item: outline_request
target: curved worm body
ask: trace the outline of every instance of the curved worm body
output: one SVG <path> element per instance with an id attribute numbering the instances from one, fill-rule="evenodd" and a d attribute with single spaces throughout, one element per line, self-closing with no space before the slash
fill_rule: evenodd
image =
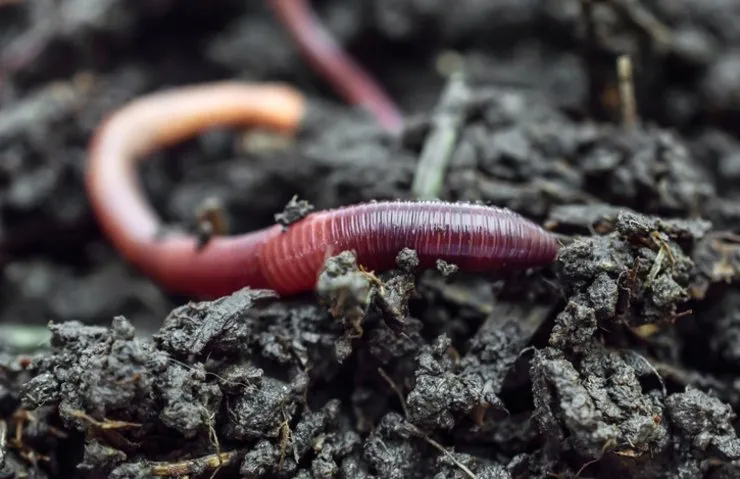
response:
<path id="1" fill-rule="evenodd" d="M 379 202 L 356 205 L 313 214 L 294 224 L 284 233 L 272 231 L 265 233 L 264 242 L 255 248 L 256 273 L 252 280 L 283 293 L 296 293 L 312 289 L 327 256 L 351 249 L 356 253 L 358 263 L 371 270 L 382 271 L 395 267 L 397 254 L 406 246 L 415 250 L 422 268 L 434 268 L 438 259 L 456 264 L 462 271 L 479 272 L 525 268 L 549 263 L 555 259 L 559 245 L 550 234 L 528 220 L 508 210 L 478 205 L 437 202 Z"/>
<path id="2" fill-rule="evenodd" d="M 530 221 L 512 212 L 494 207 L 436 202 L 377 202 L 314 213 L 284 229 L 279 225 L 238 236 L 214 237 L 201 249 L 195 236 L 179 233 L 160 236 L 162 224 L 144 197 L 135 167 L 138 160 L 155 149 L 184 139 L 210 127 L 241 124 L 261 124 L 289 133 L 298 130 L 304 114 L 304 99 L 297 91 L 278 85 L 252 85 L 227 82 L 188 87 L 152 94 L 131 103 L 112 115 L 95 135 L 90 147 L 86 183 L 90 201 L 103 230 L 120 252 L 145 273 L 171 291 L 196 296 L 221 296 L 246 286 L 272 289 L 284 295 L 310 291 L 315 285 L 326 256 L 354 249 L 359 263 L 369 269 L 379 271 L 394 267 L 396 255 L 404 246 L 415 249 L 423 267 L 434 267 L 437 258 L 454 263 L 464 271 L 486 271 L 535 266 L 552 262 L 559 247 L 553 236 Z"/>
<path id="3" fill-rule="evenodd" d="M 276 15 L 310 64 L 331 83 L 337 92 L 349 103 L 367 108 L 376 119 L 380 126 L 389 131 L 397 131 L 402 127 L 403 117 L 396 104 L 372 77 L 345 52 L 321 23 L 311 8 L 307 0 L 266 0 L 272 7 Z"/>

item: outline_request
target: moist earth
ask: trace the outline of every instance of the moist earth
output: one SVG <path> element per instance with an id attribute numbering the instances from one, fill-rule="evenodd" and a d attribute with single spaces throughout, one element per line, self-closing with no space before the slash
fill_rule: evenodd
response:
<path id="1" fill-rule="evenodd" d="M 740 405 L 740 236 L 740 4 L 730 0 L 697 1 L 460 0 L 453 9 L 443 0 L 316 0 L 311 3 L 336 39 L 386 87 L 408 118 L 401 134 L 386 133 L 366 112 L 345 105 L 321 76 L 311 69 L 262 1 L 199 2 L 104 0 L 0 0 L 0 365 L 0 478 L 278 477 L 319 478 L 738 477 L 740 461 L 737 412 Z M 217 198 L 233 234 L 296 221 L 311 211 L 371 200 L 411 198 L 418 161 L 429 152 L 445 165 L 439 198 L 506 206 L 548 227 L 564 245 L 556 261 L 547 267 L 492 277 L 472 276 L 442 261 L 436 270 L 420 271 L 414 250 L 399 251 L 396 270 L 367 272 L 350 251 L 328 258 L 314 293 L 281 299 L 272 291 L 245 289 L 211 301 L 171 296 L 124 261 L 100 233 L 83 190 L 84 165 L 88 140 L 108 113 L 148 91 L 224 78 L 292 83 L 309 97 L 308 117 L 298 137 L 288 140 L 258 131 L 216 130 L 154 154 L 140 169 L 149 200 L 172 227 L 195 228 L 197 208 Z M 636 118 L 622 111 L 617 59 L 626 53 L 632 60 Z M 449 148 L 424 148 L 443 135 L 454 138 Z"/>

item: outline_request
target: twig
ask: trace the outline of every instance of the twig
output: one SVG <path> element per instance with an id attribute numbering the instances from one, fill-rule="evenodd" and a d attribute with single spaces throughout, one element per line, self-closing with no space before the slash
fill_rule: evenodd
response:
<path id="1" fill-rule="evenodd" d="M 470 469 L 455 458 L 449 451 L 436 441 L 432 439 L 417 427 L 405 420 L 404 424 L 406 428 L 410 433 L 426 442 L 449 458 L 457 467 L 471 479 L 477 479 L 477 477 Z"/>
<path id="2" fill-rule="evenodd" d="M 672 32 L 667 26 L 662 23 L 649 11 L 636 0 L 610 0 L 612 8 L 620 14 L 629 22 L 646 33 L 662 48 L 669 48 L 672 44 Z"/>
<path id="3" fill-rule="evenodd" d="M 659 382 L 661 386 L 663 397 L 667 397 L 668 394 L 664 379 L 653 365 L 647 358 L 640 354 L 634 351 L 628 350 L 624 350 L 625 353 L 633 355 L 643 361 L 651 372 L 653 372 Z"/>
<path id="4" fill-rule="evenodd" d="M 633 74 L 632 63 L 629 55 L 620 55 L 617 60 L 617 71 L 619 83 L 620 100 L 622 121 L 623 125 L 628 128 L 634 128 L 637 123 L 636 102 L 634 92 Z"/>
<path id="5" fill-rule="evenodd" d="M 585 37 L 581 45 L 581 53 L 588 75 L 589 110 L 592 115 L 596 114 L 599 110 L 600 101 L 599 99 L 603 86 L 603 82 L 599 81 L 597 70 L 596 51 L 596 28 L 594 16 L 594 0 L 580 0 L 581 16 L 585 30 Z"/>
<path id="6" fill-rule="evenodd" d="M 404 413 L 404 417 L 408 418 L 408 410 L 406 404 L 405 398 L 403 396 L 402 392 L 399 387 L 387 373 L 380 367 L 378 367 L 378 372 L 382 378 L 386 381 L 391 388 L 396 394 L 401 404 Z"/>
<path id="7" fill-rule="evenodd" d="M 403 117 L 395 103 L 368 73 L 345 52 L 319 20 L 306 0 L 266 0 L 273 8 L 276 14 L 303 54 L 316 70 L 320 72 L 349 103 L 367 108 L 376 118 L 380 125 L 390 131 L 397 131 L 402 127 Z"/>
<path id="8" fill-rule="evenodd" d="M 423 147 L 415 173 L 411 189 L 414 197 L 424 200 L 437 199 L 441 192 L 450 156 L 457 141 L 464 118 L 464 109 L 462 105 L 467 98 L 469 93 L 462 72 L 456 72 L 451 75 L 448 83 L 442 95 L 434 116 L 431 121 L 432 127 Z"/>
<path id="9" fill-rule="evenodd" d="M 150 463 L 150 472 L 152 476 L 162 477 L 187 476 L 208 471 L 217 471 L 225 466 L 229 464 L 240 456 L 244 454 L 244 451 L 238 450 L 234 451 L 218 453 L 183 461 L 170 463 L 164 462 L 158 462 Z"/>

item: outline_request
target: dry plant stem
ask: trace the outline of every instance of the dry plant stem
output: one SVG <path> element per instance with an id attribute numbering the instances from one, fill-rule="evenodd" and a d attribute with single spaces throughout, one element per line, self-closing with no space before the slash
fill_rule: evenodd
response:
<path id="1" fill-rule="evenodd" d="M 404 418 L 408 419 L 409 414 L 407 405 L 406 400 L 400 388 L 393 380 L 385 371 L 382 367 L 378 367 L 377 369 L 380 376 L 386 381 L 390 388 L 394 391 L 401 405 L 404 414 Z"/>
<path id="2" fill-rule="evenodd" d="M 663 48 L 670 48 L 672 44 L 672 40 L 673 34 L 669 27 L 664 24 L 659 20 L 637 0 L 610 0 L 612 8 L 620 14 L 628 21 L 651 37 L 657 44 Z"/>
<path id="3" fill-rule="evenodd" d="M 427 443 L 449 458 L 465 475 L 471 479 L 476 479 L 477 477 L 469 468 L 456 459 L 452 453 L 446 449 L 443 445 L 429 437 L 426 433 L 410 422 L 406 421 L 404 424 L 408 432 Z"/>
<path id="4" fill-rule="evenodd" d="M 459 131 L 464 119 L 462 109 L 455 106 L 467 97 L 468 91 L 462 73 L 457 72 L 452 74 L 437 107 L 437 112 L 432 119 L 432 128 L 422 150 L 413 181 L 412 186 L 412 193 L 415 198 L 423 200 L 438 199 L 441 193 L 450 156 L 459 136 Z"/>
<path id="5" fill-rule="evenodd" d="M 589 107 L 592 115 L 600 111 L 599 107 L 600 97 L 603 86 L 603 82 L 599 79 L 597 71 L 598 67 L 596 48 L 596 28 L 594 16 L 594 0 L 580 0 L 581 14 L 581 18 L 583 22 L 585 31 L 585 39 L 581 44 L 582 56 L 588 71 Z"/>
<path id="6" fill-rule="evenodd" d="M 184 461 L 168 463 L 164 462 L 150 463 L 150 473 L 156 477 L 185 477 L 196 474 L 202 474 L 203 470 L 215 473 L 223 467 L 231 464 L 235 459 L 244 454 L 244 451 L 233 451 L 227 452 L 219 453 Z"/>
<path id="7" fill-rule="evenodd" d="M 370 75 L 360 66 L 341 48 L 315 15 L 307 0 L 266 0 L 272 7 L 290 35 L 313 67 L 325 77 L 348 103 L 365 107 L 371 112 L 382 127 L 395 133 L 402 127 L 403 117 L 395 103 Z"/>
<path id="8" fill-rule="evenodd" d="M 634 93 L 633 72 L 631 58 L 627 55 L 622 55 L 617 60 L 617 70 L 619 85 L 620 98 L 622 122 L 626 128 L 634 128 L 637 122 L 636 102 Z"/>

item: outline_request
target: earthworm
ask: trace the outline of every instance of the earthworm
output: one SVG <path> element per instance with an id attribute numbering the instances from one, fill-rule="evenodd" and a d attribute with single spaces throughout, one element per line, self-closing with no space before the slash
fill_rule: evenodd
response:
<path id="1" fill-rule="evenodd" d="M 369 74 L 348 55 L 344 51 L 317 18 L 307 0 L 266 0 L 273 8 L 276 14 L 302 53 L 313 67 L 326 78 L 348 103 L 365 107 L 373 114 L 380 126 L 390 131 L 398 131 L 403 123 L 403 117 L 395 103 Z"/>
<path id="2" fill-rule="evenodd" d="M 405 247 L 416 249 L 422 268 L 434 267 L 437 258 L 454 263 L 465 271 L 484 271 L 535 266 L 551 262 L 557 254 L 558 244 L 553 236 L 532 222 L 508 210 L 479 205 L 438 202 L 374 202 L 312 213 L 285 228 L 280 224 L 240 235 L 212 237 L 203 247 L 195 235 L 176 232 L 162 236 L 162 223 L 145 199 L 135 168 L 138 161 L 156 149 L 185 139 L 207 128 L 241 124 L 260 124 L 289 134 L 299 129 L 305 110 L 305 100 L 298 92 L 286 86 L 271 84 L 256 85 L 225 82 L 179 88 L 142 97 L 124 106 L 105 120 L 91 141 L 86 172 L 86 185 L 91 205 L 103 231 L 122 255 L 171 292 L 197 296 L 223 296 L 244 287 L 271 289 L 282 295 L 307 292 L 314 288 L 326 256 L 354 249 L 359 265 L 378 271 L 394 267 L 396 254 Z"/>

